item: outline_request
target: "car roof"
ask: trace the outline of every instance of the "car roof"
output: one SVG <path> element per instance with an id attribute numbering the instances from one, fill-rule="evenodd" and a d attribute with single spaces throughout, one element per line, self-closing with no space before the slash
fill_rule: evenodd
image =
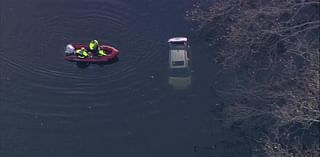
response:
<path id="1" fill-rule="evenodd" d="M 186 50 L 182 49 L 173 49 L 171 50 L 170 51 L 171 61 L 184 61 L 186 57 L 185 54 L 186 56 Z"/>

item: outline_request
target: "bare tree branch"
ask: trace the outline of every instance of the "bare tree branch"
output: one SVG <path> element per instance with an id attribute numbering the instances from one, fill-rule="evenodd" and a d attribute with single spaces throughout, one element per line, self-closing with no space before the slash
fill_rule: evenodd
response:
<path id="1" fill-rule="evenodd" d="M 320 0 L 272 0 L 268 1 L 260 0 L 218 0 L 206 9 L 198 4 L 191 11 L 187 12 L 186 19 L 198 23 L 198 34 L 203 34 L 209 44 L 215 48 L 214 60 L 226 69 L 234 71 L 233 86 L 228 88 L 213 85 L 217 96 L 228 98 L 229 105 L 225 105 L 223 112 L 225 123 L 229 125 L 244 125 L 250 122 L 255 122 L 256 127 L 266 127 L 269 132 L 262 138 L 261 147 L 267 156 L 304 157 L 319 156 L 319 140 L 307 143 L 301 131 L 310 133 L 314 125 L 320 125 L 319 96 L 319 82 L 320 78 L 319 71 L 319 45 L 320 22 L 319 18 Z M 275 122 L 271 124 L 265 124 L 266 120 Z M 316 137 L 320 135 L 319 130 Z"/>

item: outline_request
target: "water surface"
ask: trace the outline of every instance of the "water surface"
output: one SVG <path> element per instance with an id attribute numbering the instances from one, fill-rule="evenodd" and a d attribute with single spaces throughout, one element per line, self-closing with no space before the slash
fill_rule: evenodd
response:
<path id="1" fill-rule="evenodd" d="M 142 0 L 138 2 L 126 0 L 71 0 L 67 1 L 45 0 L 20 1 L 16 0 L 3 0 L 1 4 L 1 89 L 1 143 L 0 156 L 5 157 L 87 157 L 114 156 L 164 157 L 225 156 L 231 156 L 235 154 L 247 156 L 248 152 L 245 148 L 243 140 L 231 131 L 222 127 L 221 123 L 215 121 L 210 109 L 217 101 L 208 86 L 214 73 L 214 66 L 208 63 L 205 53 L 195 46 L 192 50 L 192 84 L 183 90 L 175 90 L 168 85 L 168 52 L 167 39 L 174 36 L 191 36 L 190 25 L 183 18 L 185 11 L 191 7 L 193 1 L 169 0 L 156 1 L 152 0 Z M 70 43 L 87 43 L 92 39 L 97 39 L 102 43 L 110 44 L 120 50 L 119 61 L 113 64 L 101 65 L 92 65 L 82 68 L 73 63 L 63 61 L 65 44 Z"/>

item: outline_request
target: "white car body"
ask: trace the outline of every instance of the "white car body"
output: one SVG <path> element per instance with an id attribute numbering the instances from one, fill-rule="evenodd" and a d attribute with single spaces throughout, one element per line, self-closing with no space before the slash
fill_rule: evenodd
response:
<path id="1" fill-rule="evenodd" d="M 168 83 L 176 89 L 184 89 L 190 85 L 191 83 L 190 62 L 190 58 L 189 46 L 187 42 L 187 38 L 185 37 L 173 37 L 175 38 L 170 38 L 168 41 L 170 49 L 169 52 L 169 72 Z"/>

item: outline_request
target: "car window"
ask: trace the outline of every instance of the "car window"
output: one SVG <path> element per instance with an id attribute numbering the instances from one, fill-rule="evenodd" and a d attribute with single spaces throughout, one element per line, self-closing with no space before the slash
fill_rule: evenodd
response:
<path id="1" fill-rule="evenodd" d="M 172 65 L 175 66 L 183 66 L 184 65 L 184 61 L 172 61 Z"/>
<path id="2" fill-rule="evenodd" d="M 185 46 L 185 42 L 174 42 L 170 43 L 172 47 L 182 47 L 180 46 L 184 47 Z"/>

